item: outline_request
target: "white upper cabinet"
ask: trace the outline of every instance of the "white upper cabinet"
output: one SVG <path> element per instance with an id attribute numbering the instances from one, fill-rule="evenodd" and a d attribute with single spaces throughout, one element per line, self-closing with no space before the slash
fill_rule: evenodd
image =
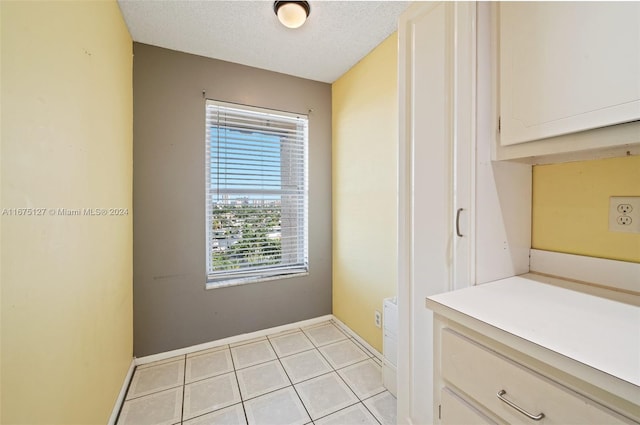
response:
<path id="1" fill-rule="evenodd" d="M 634 121 L 640 119 L 640 2 L 505 2 L 498 5 L 499 83 L 500 146 L 509 146 Z"/>

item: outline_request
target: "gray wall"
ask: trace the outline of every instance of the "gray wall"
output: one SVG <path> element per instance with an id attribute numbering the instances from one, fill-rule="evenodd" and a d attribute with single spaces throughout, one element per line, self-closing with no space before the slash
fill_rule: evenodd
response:
<path id="1" fill-rule="evenodd" d="M 134 42 L 134 200 L 134 354 L 139 357 L 315 317 L 331 313 L 331 85 L 141 44 Z M 309 246 L 310 272 L 308 276 L 206 290 L 205 237 L 205 102 L 202 91 L 211 99 L 299 113 L 314 110 L 309 116 Z"/>

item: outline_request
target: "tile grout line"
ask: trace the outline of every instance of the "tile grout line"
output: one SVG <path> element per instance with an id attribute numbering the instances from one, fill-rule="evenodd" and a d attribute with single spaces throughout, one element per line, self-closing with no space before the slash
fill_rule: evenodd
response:
<path id="1" fill-rule="evenodd" d="M 358 401 L 355 403 L 351 405 L 345 407 L 335 412 L 333 412 L 320 418 L 318 418 L 318 420 L 333 414 L 350 407 L 359 403 L 362 403 L 365 408 L 364 404 L 360 398 L 351 387 L 342 377 L 337 371 L 342 369 L 336 369 L 334 366 L 326 357 L 320 350 L 318 346 L 316 346 L 315 349 L 318 353 L 329 365 L 332 370 L 332 371 L 326 373 L 318 376 L 322 376 L 327 375 L 331 373 L 335 373 L 355 396 Z M 313 377 L 315 378 L 309 378 L 307 381 L 317 378 L 318 377 Z M 322 346 L 327 346 L 332 344 L 333 343 L 329 343 Z M 345 340 L 338 340 L 340 341 L 335 341 L 337 342 L 335 343 L 340 342 Z M 348 365 L 344 367 L 348 367 L 352 365 Z M 360 362 L 357 362 L 353 364 L 356 364 Z M 369 360 L 367 359 L 362 362 Z M 375 419 L 375 415 L 371 414 L 373 415 Z M 315 420 L 313 420 L 314 422 L 315 424 Z M 376 420 L 377 422 L 377 417 Z"/>
<path id="2" fill-rule="evenodd" d="M 364 407 L 371 415 L 378 424 L 382 425 L 381 419 L 380 421 L 377 416 L 372 412 L 364 402 L 361 402 Z"/>
<path id="3" fill-rule="evenodd" d="M 126 391 L 124 399 L 116 420 L 116 425 L 119 418 L 122 410 L 124 406 L 125 402 L 136 400 L 163 392 L 164 391 L 172 390 L 184 385 L 184 376 L 183 379 L 183 384 L 179 384 L 170 387 L 133 397 L 127 399 L 127 396 L 135 377 L 136 373 L 148 369 L 159 366 L 164 366 L 171 363 L 176 363 L 182 360 L 179 359 L 175 360 L 169 361 L 152 366 L 144 367 L 140 368 L 140 365 L 135 366 L 134 372 L 132 376 Z M 186 358 L 185 354 L 180 356 L 185 356 L 185 377 L 186 375 Z M 183 405 L 184 403 L 184 389 L 183 391 Z"/>
<path id="4" fill-rule="evenodd" d="M 187 357 L 185 353 L 184 358 L 184 371 L 183 376 L 182 395 L 181 412 L 180 421 L 181 425 L 184 420 L 184 409 L 185 399 L 186 385 Z"/>
<path id="5" fill-rule="evenodd" d="M 382 393 L 382 392 L 386 391 L 386 388 L 384 388 L 384 385 L 382 386 L 383 390 L 375 394 L 371 395 L 367 397 L 361 398 L 349 384 L 340 374 L 339 371 L 343 370 L 352 366 L 354 366 L 363 363 L 368 362 L 372 359 L 369 358 L 364 360 L 363 360 L 343 367 L 337 370 L 336 371 L 337 374 L 347 386 L 355 395 L 358 399 L 358 400 L 362 402 L 365 400 L 375 396 Z"/>
<path id="6" fill-rule="evenodd" d="M 385 391 L 389 391 L 383 386 L 383 390 L 381 392 L 371 395 L 367 397 L 361 398 L 356 394 L 356 396 L 360 401 L 360 402 L 364 407 L 374 418 L 380 425 L 382 425 L 382 423 L 380 419 L 374 414 L 364 402 L 365 401 L 384 393 Z M 344 369 L 344 368 L 352 366 L 359 363 L 363 363 L 368 361 L 373 360 L 373 358 L 369 358 L 364 360 L 363 360 L 352 365 L 346 366 L 340 370 Z M 345 380 L 345 384 L 351 389 L 351 388 L 347 382 Z M 340 377 L 344 382 L 344 378 L 338 373 Z"/>
<path id="7" fill-rule="evenodd" d="M 278 357 L 278 354 L 276 352 L 276 358 L 247 367 L 237 370 L 240 371 L 274 362 L 278 360 L 282 367 L 285 373 L 292 384 L 291 387 L 311 380 L 323 376 L 336 372 L 332 365 L 325 359 L 325 361 L 328 365 L 330 369 L 328 372 L 322 373 L 319 375 L 308 378 L 294 384 L 286 370 L 281 360 L 289 358 L 299 354 L 315 351 L 324 359 L 324 356 L 319 352 L 318 348 L 314 346 L 310 349 L 290 354 L 286 356 Z M 285 388 L 278 388 L 280 389 L 271 390 L 262 394 L 248 398 L 243 401 L 249 401 L 259 397 L 273 393 L 280 390 Z M 273 349 L 275 353 L 275 348 L 273 348 Z"/>
<path id="8" fill-rule="evenodd" d="M 389 391 L 385 388 L 385 390 L 380 393 L 368 397 L 362 401 L 362 403 L 364 406 L 371 414 L 376 420 L 378 423 L 382 425 L 382 420 L 377 417 L 375 413 L 371 411 L 368 406 L 364 403 L 364 401 L 369 400 L 384 393 L 385 392 Z M 393 397 L 391 394 L 390 395 Z"/>
<path id="9" fill-rule="evenodd" d="M 265 364 L 281 358 L 287 358 L 295 355 L 314 350 L 319 350 L 319 348 L 327 346 L 333 344 L 349 340 L 349 338 L 339 340 L 331 342 L 321 345 L 317 345 L 301 330 L 302 334 L 312 343 L 312 347 L 299 352 L 293 353 L 283 356 L 279 356 L 272 344 L 271 339 L 266 336 L 265 340 L 255 341 L 255 343 L 264 342 L 269 342 L 276 357 L 275 359 L 266 360 L 261 362 L 235 369 L 234 365 L 234 369 L 238 371 Z M 237 346 L 235 347 L 231 347 L 228 349 L 232 352 L 233 348 L 237 348 L 241 346 Z M 210 378 L 204 378 L 200 380 L 209 379 Z M 297 332 L 293 331 L 289 334 Z M 233 355 L 230 356 L 233 358 Z M 334 367 L 330 365 L 332 368 Z"/>
<path id="10" fill-rule="evenodd" d="M 367 359 L 366 359 L 358 361 L 357 362 L 345 365 L 337 369 L 334 366 L 328 359 L 320 349 L 319 350 L 320 347 L 319 347 L 317 348 L 322 357 L 327 361 L 334 371 L 338 372 L 337 371 L 353 365 L 364 361 L 370 359 L 368 356 Z M 330 343 L 322 346 L 321 347 L 324 347 L 328 346 L 333 344 L 334 343 Z M 335 342 L 338 343 L 345 341 L 349 341 L 347 340 L 342 340 Z M 366 357 L 366 352 L 365 355 Z"/>
<path id="11" fill-rule="evenodd" d="M 234 364 L 234 370 L 242 370 L 250 368 L 256 366 L 262 365 L 264 364 L 275 360 L 275 358 L 272 358 L 272 359 L 261 361 L 260 362 L 239 368 L 235 369 L 235 361 Z M 233 361 L 233 348 L 239 348 L 237 347 L 230 348 L 230 350 L 232 359 Z M 259 342 L 268 342 L 270 343 L 268 339 L 266 339 L 262 341 L 256 341 Z M 272 350 L 273 350 L 276 357 L 277 358 L 279 357 L 278 356 L 272 346 Z"/>
<path id="12" fill-rule="evenodd" d="M 371 358 L 378 358 L 372 353 L 358 341 L 353 337 L 350 337 L 349 339 L 364 352 Z"/>
<path id="13" fill-rule="evenodd" d="M 273 350 L 276 355 L 276 358 L 285 358 L 289 357 L 309 351 L 316 348 L 312 341 L 308 337 L 302 330 L 298 330 L 282 336 L 274 337 L 273 340 L 267 335 L 268 340 Z M 276 347 L 273 343 L 273 341 L 279 338 L 293 335 L 295 333 L 299 333 L 303 337 L 311 344 L 311 348 L 305 349 L 295 352 L 284 355 L 280 355 L 276 349 Z"/>
<path id="14" fill-rule="evenodd" d="M 380 423 L 377 417 L 364 403 L 364 401 L 384 393 L 386 389 L 363 398 L 360 398 L 351 387 L 338 372 L 346 368 L 360 363 L 364 363 L 374 359 L 370 358 L 367 358 L 355 363 L 336 369 L 327 361 L 331 370 L 321 374 L 301 381 L 294 384 L 292 380 L 281 361 L 284 358 L 290 357 L 294 355 L 315 350 L 322 357 L 326 359 L 323 354 L 319 351 L 317 347 L 297 353 L 292 354 L 284 357 L 276 357 L 282 367 L 294 390 L 310 418 L 312 418 L 306 406 L 302 400 L 295 386 L 302 383 L 331 374 L 336 373 L 349 389 L 356 397 L 357 401 L 336 411 L 320 417 L 317 420 L 321 419 L 361 403 L 365 409 L 373 416 L 376 422 Z M 287 388 L 287 387 L 272 390 L 262 394 L 243 400 L 243 403 Z M 275 361 L 275 359 L 258 364 L 262 365 L 266 363 Z M 311 422 L 316 422 L 313 418 Z"/>
<path id="15" fill-rule="evenodd" d="M 350 339 L 357 345 L 366 353 L 368 353 L 369 356 L 382 362 L 384 355 L 373 348 L 375 352 L 366 347 L 363 343 L 358 340 L 359 335 L 352 331 L 353 330 L 343 323 L 338 323 L 335 319 L 331 319 L 331 323 L 335 326 Z"/>
<path id="16" fill-rule="evenodd" d="M 184 385 L 184 376 L 183 379 L 183 384 L 177 384 L 172 386 L 133 397 L 127 399 L 127 396 L 135 377 L 135 374 L 138 372 L 144 371 L 155 367 L 169 365 L 167 364 L 180 362 L 182 360 L 173 360 L 169 362 L 163 363 L 149 367 L 145 367 L 141 368 L 138 366 L 135 367 L 134 372 L 128 386 L 124 401 L 122 405 L 124 406 L 124 402 L 136 400 L 146 397 L 152 396 L 162 392 L 172 390 Z M 185 359 L 185 369 L 186 367 L 186 357 Z M 118 418 L 120 415 L 118 413 Z M 186 375 L 186 369 L 185 372 Z"/>
<path id="17" fill-rule="evenodd" d="M 286 356 L 279 357 L 277 358 L 282 358 L 284 359 L 295 356 L 296 355 L 308 352 L 314 350 L 318 349 L 314 346 L 314 347 L 297 352 L 285 355 Z M 277 356 L 277 353 L 276 354 Z"/>
<path id="18" fill-rule="evenodd" d="M 314 421 L 308 409 L 297 390 L 287 371 L 282 363 L 281 359 L 278 355 L 270 339 L 268 337 L 267 339 L 273 350 L 276 355 L 278 361 L 288 379 L 291 384 L 291 386 L 303 407 L 308 416 L 310 420 L 310 423 L 313 423 Z"/>
<path id="19" fill-rule="evenodd" d="M 149 367 L 135 367 L 125 394 L 125 398 L 116 417 L 116 425 L 121 418 L 122 412 L 126 402 L 153 396 L 165 391 L 178 390 L 182 386 L 182 398 L 180 419 L 181 423 L 185 420 L 187 375 L 189 358 L 195 358 L 206 355 L 224 354 L 229 357 L 232 367 L 231 371 L 197 379 L 189 384 L 201 382 L 223 376 L 232 371 L 235 377 L 245 420 L 249 424 L 245 402 L 291 387 L 312 423 L 360 404 L 364 406 L 365 410 L 374 417 L 376 423 L 382 424 L 383 420 L 375 414 L 373 408 L 378 411 L 376 406 L 368 407 L 364 402 L 376 397 L 382 397 L 385 393 L 386 389 L 382 387 L 380 392 L 372 394 L 363 393 L 363 397 L 358 396 L 355 390 L 339 372 L 358 365 L 367 363 L 371 360 L 376 367 L 381 367 L 376 356 L 352 336 L 350 336 L 331 320 L 311 326 L 307 331 L 311 331 L 322 326 L 329 328 L 335 328 L 344 339 L 339 339 L 323 344 L 317 344 L 306 331 L 302 328 L 292 329 L 286 332 L 280 332 L 266 335 L 261 339 L 231 347 L 230 345 L 215 347 L 215 350 L 209 349 L 200 354 L 196 353 L 178 355 L 174 362 L 184 361 L 183 370 L 183 383 L 126 400 L 126 395 L 130 391 L 135 379 L 144 370 L 171 364 L 171 360 Z M 320 416 L 316 419 L 311 418 L 310 412 L 295 386 L 336 372 L 340 380 L 355 397 L 356 401 L 333 412 Z M 244 400 L 239 383 L 239 372 L 266 364 L 277 360 L 290 385 L 260 394 Z M 318 360 L 322 359 L 329 367 L 327 372 L 304 379 L 294 384 L 292 378 L 284 365 L 283 360 L 306 353 L 311 354 L 313 350 L 313 356 L 317 356 Z M 271 359 L 238 369 L 235 364 L 234 350 L 244 348 L 251 344 L 259 344 L 265 341 L 269 344 L 265 346 L 270 348 L 275 356 Z M 320 349 L 349 341 L 349 342 L 359 351 L 363 353 L 365 358 L 336 367 Z M 305 341 L 305 347 L 300 351 L 295 352 L 295 344 L 293 352 L 286 353 L 286 344 L 282 355 L 275 350 L 279 338 L 294 337 Z M 223 409 L 219 408 L 196 416 L 187 420 L 207 415 Z M 223 408 L 237 407 L 237 403 Z"/>
<path id="20" fill-rule="evenodd" d="M 228 350 L 232 365 L 232 370 L 225 372 L 212 376 L 205 378 L 189 382 L 189 385 L 204 381 L 210 379 L 219 377 L 233 373 L 235 374 L 235 368 L 234 364 L 233 359 L 230 352 L 230 348 L 227 346 L 226 348 L 215 351 L 207 354 L 212 354 Z M 237 405 L 242 403 L 243 412 L 245 417 L 245 421 L 247 421 L 247 417 L 244 411 L 244 406 L 242 402 L 242 396 L 240 403 L 234 403 L 228 406 L 223 407 L 207 412 L 201 413 L 188 419 L 189 421 L 229 408 Z M 238 385 L 238 391 L 239 389 L 239 384 L 238 380 L 237 375 L 233 375 L 236 377 L 236 381 Z M 195 355 L 190 358 L 195 358 L 201 355 Z M 186 370 L 185 372 L 185 386 L 186 384 Z"/>
<path id="21" fill-rule="evenodd" d="M 304 329 L 301 329 L 307 338 L 311 340 L 312 344 L 317 348 L 328 345 L 340 342 L 344 340 L 346 340 L 350 339 L 350 336 L 341 331 L 337 326 L 330 321 L 327 322 L 319 325 L 308 329 L 313 329 L 319 327 L 328 325 L 333 327 L 340 334 L 345 338 L 343 339 L 339 339 L 323 344 L 317 344 L 314 342 L 315 338 L 315 336 L 312 340 L 311 338 Z"/>
<path id="22" fill-rule="evenodd" d="M 201 418 L 208 415 L 236 406 L 243 403 L 239 402 L 238 402 L 225 407 L 219 408 L 209 412 L 201 413 L 193 417 L 188 419 L 187 421 L 192 421 L 196 419 Z"/>
<path id="23" fill-rule="evenodd" d="M 366 359 L 359 362 L 344 367 L 337 370 L 336 371 L 337 374 L 354 393 L 358 399 L 360 403 L 364 405 L 364 401 L 368 400 L 383 393 L 388 390 L 383 386 L 381 391 L 361 398 L 358 394 L 355 394 L 355 390 L 353 390 L 349 384 L 338 372 L 352 366 L 369 361 L 373 359 Z"/>
<path id="24" fill-rule="evenodd" d="M 186 383 L 186 377 L 185 380 L 185 385 L 187 384 L 191 385 L 192 384 L 198 383 L 206 380 L 220 377 L 231 373 L 235 371 L 235 367 L 233 365 L 233 359 L 231 355 L 231 353 L 229 353 L 229 357 L 231 358 L 232 364 L 232 370 L 228 370 L 224 372 L 216 373 L 215 375 L 207 376 L 203 378 L 195 379 L 191 381 L 188 383 Z M 211 353 L 200 355 L 190 357 L 190 359 L 196 358 L 199 357 L 210 354 L 213 354 L 225 351 L 223 350 L 218 350 L 218 351 Z M 253 367 L 254 366 L 250 366 L 246 368 Z"/>
<path id="25" fill-rule="evenodd" d="M 365 408 L 374 418 L 379 424 L 382 424 L 380 420 L 377 417 L 364 403 L 364 401 L 383 393 L 386 389 L 379 393 L 361 400 L 358 396 L 351 388 L 348 383 L 344 382 L 350 390 L 356 395 L 356 397 L 359 401 Z M 319 349 L 319 347 L 316 347 L 316 349 L 319 353 L 327 362 L 335 373 L 344 381 L 342 377 L 337 371 L 342 369 L 335 369 L 335 367 L 328 361 L 326 357 Z M 371 358 L 367 356 L 368 358 L 364 360 L 361 361 L 363 362 L 368 360 L 371 359 Z M 348 365 L 344 367 L 348 367 L 352 365 Z M 341 341 L 336 341 L 339 342 L 344 340 L 339 340 Z M 332 343 L 324 345 L 329 345 Z M 353 363 L 355 364 L 359 363 L 358 361 L 357 363 Z M 366 351 L 365 354 L 366 356 Z"/>
<path id="26" fill-rule="evenodd" d="M 237 371 L 235 366 L 235 362 L 232 353 L 230 345 L 229 347 L 229 355 L 231 359 L 234 374 L 238 388 L 238 392 L 240 395 L 240 403 L 241 403 L 246 423 L 249 424 L 248 417 L 240 388 L 239 381 L 237 374 Z"/>
<path id="27" fill-rule="evenodd" d="M 345 410 L 353 407 L 359 404 L 364 404 L 360 401 L 358 401 L 354 403 L 339 409 L 339 410 L 336 411 L 325 415 L 318 418 L 317 420 L 321 420 L 328 417 Z"/>
<path id="28" fill-rule="evenodd" d="M 124 401 L 131 401 L 155 395 L 165 391 L 173 390 L 179 387 L 183 386 L 183 384 L 178 384 L 171 387 L 162 389 L 163 390 L 154 391 L 150 393 L 141 395 L 136 397 L 133 397 Z"/>

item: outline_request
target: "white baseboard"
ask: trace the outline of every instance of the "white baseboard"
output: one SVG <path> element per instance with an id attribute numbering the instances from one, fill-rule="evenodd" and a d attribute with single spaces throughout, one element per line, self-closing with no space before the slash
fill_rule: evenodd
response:
<path id="1" fill-rule="evenodd" d="M 337 317 L 331 316 L 334 321 L 343 331 L 349 335 L 369 351 L 382 362 L 383 358 L 382 354 L 373 347 L 341 321 Z"/>
<path id="2" fill-rule="evenodd" d="M 133 357 L 128 371 L 126 375 L 119 394 L 116 400 L 115 404 L 108 422 L 108 425 L 115 425 L 119 413 L 125 398 L 126 394 L 128 388 L 134 372 L 136 363 Z"/>
<path id="3" fill-rule="evenodd" d="M 393 364 L 389 362 L 385 359 L 383 359 L 382 371 L 383 381 L 384 386 L 393 396 L 397 398 L 397 368 Z"/>
<path id="4" fill-rule="evenodd" d="M 635 263 L 555 252 L 531 249 L 530 254 L 530 271 L 594 284 L 636 293 L 640 292 L 640 263 Z"/>
<path id="5" fill-rule="evenodd" d="M 227 344 L 231 344 L 245 340 L 257 338 L 271 334 L 309 326 L 333 319 L 332 314 L 284 325 L 248 333 L 225 338 L 214 341 L 208 342 L 170 351 L 137 358 L 135 360 L 135 365 L 141 365 L 182 355 L 189 354 Z"/>

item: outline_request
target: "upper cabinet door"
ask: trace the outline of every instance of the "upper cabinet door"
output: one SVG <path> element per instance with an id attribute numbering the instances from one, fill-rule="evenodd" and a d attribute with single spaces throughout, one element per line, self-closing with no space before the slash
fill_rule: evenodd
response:
<path id="1" fill-rule="evenodd" d="M 516 2 L 499 4 L 499 37 L 500 145 L 507 146 L 632 121 L 640 119 L 640 2 Z"/>

